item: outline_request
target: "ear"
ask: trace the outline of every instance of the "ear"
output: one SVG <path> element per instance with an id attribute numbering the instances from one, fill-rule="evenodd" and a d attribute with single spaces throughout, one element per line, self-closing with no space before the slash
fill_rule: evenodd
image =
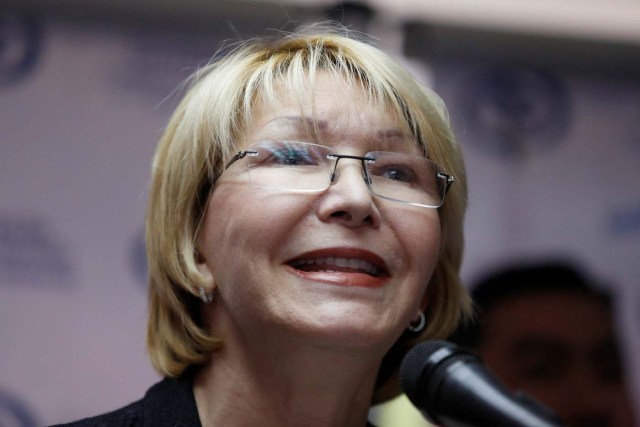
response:
<path id="1" fill-rule="evenodd" d="M 205 259 L 199 254 L 196 254 L 195 258 L 196 262 L 196 266 L 202 280 L 201 284 L 206 291 L 211 292 L 215 289 L 215 283 L 214 278 L 212 272 L 207 264 Z"/>

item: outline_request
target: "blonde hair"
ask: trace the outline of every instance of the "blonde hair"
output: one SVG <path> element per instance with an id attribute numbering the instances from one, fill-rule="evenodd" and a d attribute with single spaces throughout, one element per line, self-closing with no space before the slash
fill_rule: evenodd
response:
<path id="1" fill-rule="evenodd" d="M 289 34 L 274 40 L 255 40 L 243 44 L 223 58 L 206 66 L 194 76 L 189 89 L 171 117 L 154 157 L 146 223 L 146 239 L 149 268 L 149 316 L 147 346 L 153 365 L 162 375 L 175 377 L 182 375 L 188 367 L 204 363 L 221 344 L 221 340 L 211 335 L 200 318 L 200 301 L 197 290 L 204 282 L 197 269 L 196 241 L 210 191 L 225 164 L 240 144 L 257 102 L 277 102 L 275 87 L 281 83 L 299 96 L 306 91 L 319 71 L 361 88 L 374 105 L 383 106 L 403 121 L 425 154 L 456 178 L 440 211 L 443 244 L 437 266 L 427 289 L 427 329 L 418 337 L 401 337 L 383 361 L 372 403 L 382 402 L 400 394 L 397 373 L 401 359 L 410 346 L 421 340 L 447 337 L 470 310 L 470 300 L 459 278 L 463 247 L 463 219 L 466 206 L 466 177 L 461 151 L 451 129 L 445 107 L 439 97 L 419 83 L 390 57 L 376 48 L 349 35 L 323 29 L 322 32 Z"/>

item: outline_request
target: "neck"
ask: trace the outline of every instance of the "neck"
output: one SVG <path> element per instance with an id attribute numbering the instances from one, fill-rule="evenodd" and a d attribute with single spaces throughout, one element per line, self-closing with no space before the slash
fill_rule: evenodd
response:
<path id="1" fill-rule="evenodd" d="M 337 349 L 287 337 L 243 337 L 231 336 L 225 335 L 225 344 L 197 374 L 194 383 L 194 391 L 199 414 L 203 427 L 260 425 L 265 426 L 365 426 L 380 361 L 372 358 L 371 354 L 378 352 Z"/>

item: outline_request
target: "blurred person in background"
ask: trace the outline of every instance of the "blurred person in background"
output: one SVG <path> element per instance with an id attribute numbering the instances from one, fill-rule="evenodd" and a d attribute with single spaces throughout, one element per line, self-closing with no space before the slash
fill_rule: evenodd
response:
<path id="1" fill-rule="evenodd" d="M 628 391 L 612 314 L 612 301 L 610 296 L 572 264 L 561 261 L 552 260 L 509 265 L 488 275 L 470 289 L 479 314 L 476 322 L 462 325 L 451 340 L 475 350 L 486 363 L 507 386 L 515 390 L 522 390 L 549 406 L 571 427 L 632 427 L 636 425 Z"/>

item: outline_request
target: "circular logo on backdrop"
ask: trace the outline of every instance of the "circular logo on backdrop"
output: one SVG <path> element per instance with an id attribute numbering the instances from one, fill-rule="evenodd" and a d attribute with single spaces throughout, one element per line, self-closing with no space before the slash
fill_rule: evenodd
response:
<path id="1" fill-rule="evenodd" d="M 0 86 L 14 83 L 22 79 L 32 71 L 37 63 L 39 57 L 41 45 L 41 28 L 38 21 L 34 17 L 24 14 L 4 12 L 0 14 Z"/>
<path id="2" fill-rule="evenodd" d="M 49 218 L 34 214 L 4 214 L 0 212 L 0 284 L 15 286 L 30 286 L 44 288 L 68 288 L 72 286 L 73 273 L 71 259 L 68 251 L 62 241 L 57 237 Z"/>
<path id="3" fill-rule="evenodd" d="M 473 145 L 477 145 L 490 152 L 504 156 L 519 156 L 546 149 L 561 142 L 567 133 L 571 119 L 570 103 L 568 90 L 564 82 L 551 73 L 532 69 L 506 68 L 490 68 L 475 74 L 464 84 L 458 101 Z"/>
<path id="4" fill-rule="evenodd" d="M 21 401 L 16 397 L 4 390 L 0 389 L 0 427 L 36 427 L 35 417 L 26 404 Z"/>
<path id="5" fill-rule="evenodd" d="M 619 236 L 623 236 L 635 233 L 640 233 L 640 201 L 636 201 L 635 205 L 630 205 L 626 207 L 612 212 L 610 222 L 610 231 L 612 235 Z"/>

